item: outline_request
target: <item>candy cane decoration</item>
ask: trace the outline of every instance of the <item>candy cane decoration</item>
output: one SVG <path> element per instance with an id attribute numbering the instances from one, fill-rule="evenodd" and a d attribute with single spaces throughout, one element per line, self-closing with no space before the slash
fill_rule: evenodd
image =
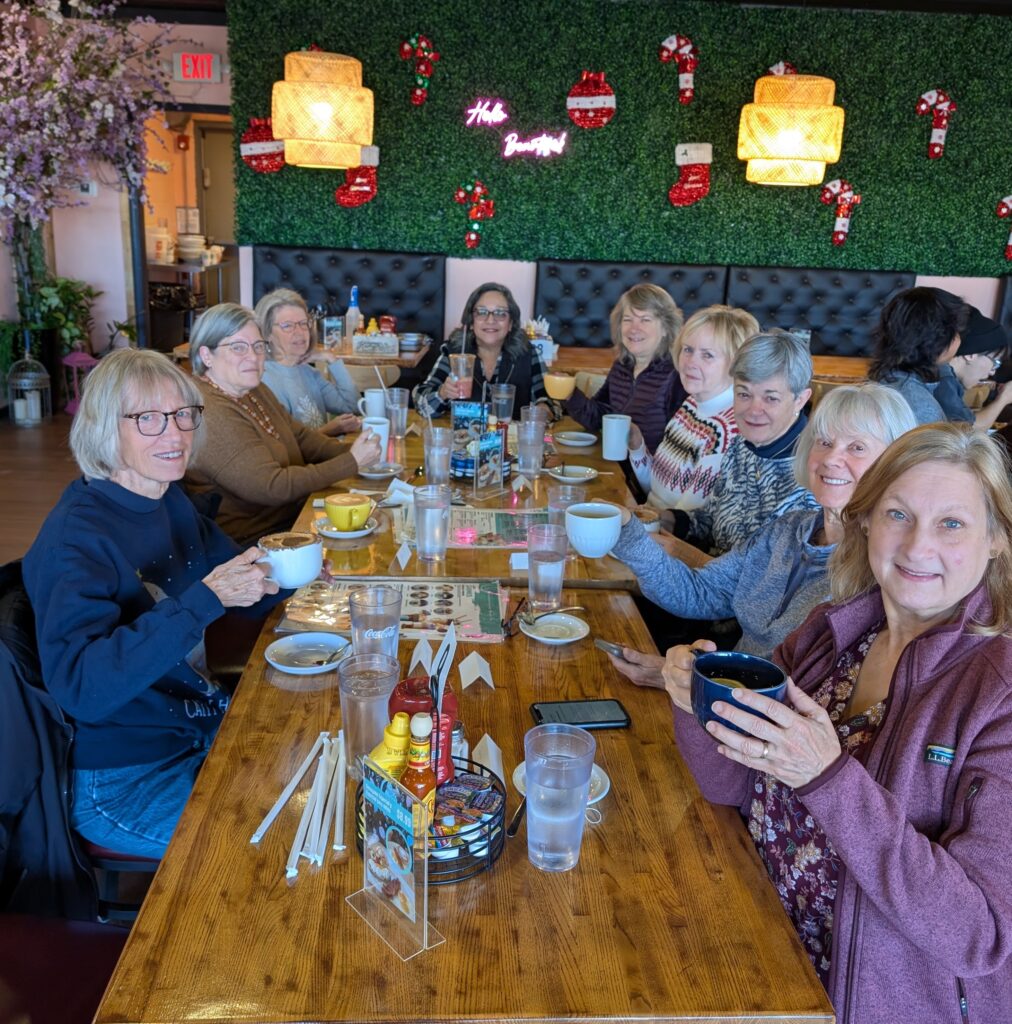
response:
<path id="1" fill-rule="evenodd" d="M 1002 199 L 998 204 L 996 208 L 996 213 L 999 218 L 1004 219 L 1009 218 L 1012 214 L 1012 193 Z M 1005 250 L 1005 256 L 1006 260 L 1012 260 L 1012 232 L 1011 230 Z"/>
<path id="2" fill-rule="evenodd" d="M 675 62 L 679 72 L 679 103 L 686 106 L 694 99 L 694 73 L 699 63 L 698 51 L 690 39 L 679 34 L 673 34 L 664 40 L 659 49 L 659 59 L 664 63 Z"/>
<path id="3" fill-rule="evenodd" d="M 841 246 L 845 243 L 849 232 L 850 220 L 853 208 L 861 203 L 861 196 L 855 192 L 852 185 L 844 179 L 836 179 L 824 185 L 819 196 L 822 203 L 828 205 L 836 202 L 834 230 L 832 236 L 832 245 Z"/>
<path id="4" fill-rule="evenodd" d="M 767 69 L 773 76 L 798 75 L 798 70 L 791 62 L 782 60 Z"/>
<path id="5" fill-rule="evenodd" d="M 920 96 L 915 108 L 916 114 L 920 116 L 932 110 L 932 129 L 928 149 L 928 159 L 938 159 L 944 154 L 947 131 L 951 115 L 957 110 L 957 103 L 942 89 L 931 89 Z"/>

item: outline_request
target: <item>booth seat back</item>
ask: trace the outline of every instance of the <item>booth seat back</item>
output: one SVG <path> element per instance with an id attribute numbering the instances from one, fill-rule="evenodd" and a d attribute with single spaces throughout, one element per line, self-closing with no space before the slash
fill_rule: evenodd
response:
<path id="1" fill-rule="evenodd" d="M 387 314 L 397 317 L 398 331 L 414 331 L 429 334 L 438 344 L 444 337 L 445 259 L 444 255 L 259 245 L 253 247 L 254 302 L 275 288 L 290 288 L 300 293 L 310 306 L 321 305 L 343 313 L 348 305 L 351 285 L 358 285 L 360 306 L 365 318 Z"/>

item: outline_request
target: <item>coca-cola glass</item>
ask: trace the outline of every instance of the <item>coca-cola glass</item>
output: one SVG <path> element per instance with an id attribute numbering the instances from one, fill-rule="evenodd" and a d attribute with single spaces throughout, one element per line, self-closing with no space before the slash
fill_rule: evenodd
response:
<path id="1" fill-rule="evenodd" d="M 353 650 L 355 654 L 384 654 L 397 658 L 399 638 L 402 595 L 400 590 L 389 586 L 371 586 L 351 593 L 349 600 Z"/>

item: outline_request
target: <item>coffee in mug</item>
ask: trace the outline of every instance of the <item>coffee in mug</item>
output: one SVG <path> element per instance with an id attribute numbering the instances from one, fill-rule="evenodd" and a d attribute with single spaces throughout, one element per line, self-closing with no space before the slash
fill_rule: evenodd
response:
<path id="1" fill-rule="evenodd" d="M 566 532 L 572 547 L 584 557 L 595 558 L 603 557 L 613 548 L 621 532 L 621 510 L 616 506 L 602 502 L 584 502 L 572 505 L 566 509 L 565 518 Z"/>
<path id="2" fill-rule="evenodd" d="M 365 495 L 349 494 L 333 494 L 326 497 L 324 501 L 324 506 L 328 519 L 338 531 L 351 531 L 363 528 L 375 507 L 375 502 Z"/>
<path id="3" fill-rule="evenodd" d="M 264 556 L 257 561 L 269 565 L 269 575 L 282 589 L 292 589 L 305 585 L 318 577 L 323 565 L 323 544 L 316 535 L 293 532 L 284 532 L 264 536 L 258 545 Z"/>

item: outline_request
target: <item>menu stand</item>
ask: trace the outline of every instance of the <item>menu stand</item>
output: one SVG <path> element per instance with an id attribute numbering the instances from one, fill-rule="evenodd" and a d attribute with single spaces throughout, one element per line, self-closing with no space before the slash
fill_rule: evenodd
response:
<path id="1" fill-rule="evenodd" d="M 424 804 L 369 758 L 363 760 L 363 811 L 365 823 L 362 889 L 345 898 L 347 902 L 403 961 L 445 942 L 445 938 L 428 922 L 428 811 Z"/>

